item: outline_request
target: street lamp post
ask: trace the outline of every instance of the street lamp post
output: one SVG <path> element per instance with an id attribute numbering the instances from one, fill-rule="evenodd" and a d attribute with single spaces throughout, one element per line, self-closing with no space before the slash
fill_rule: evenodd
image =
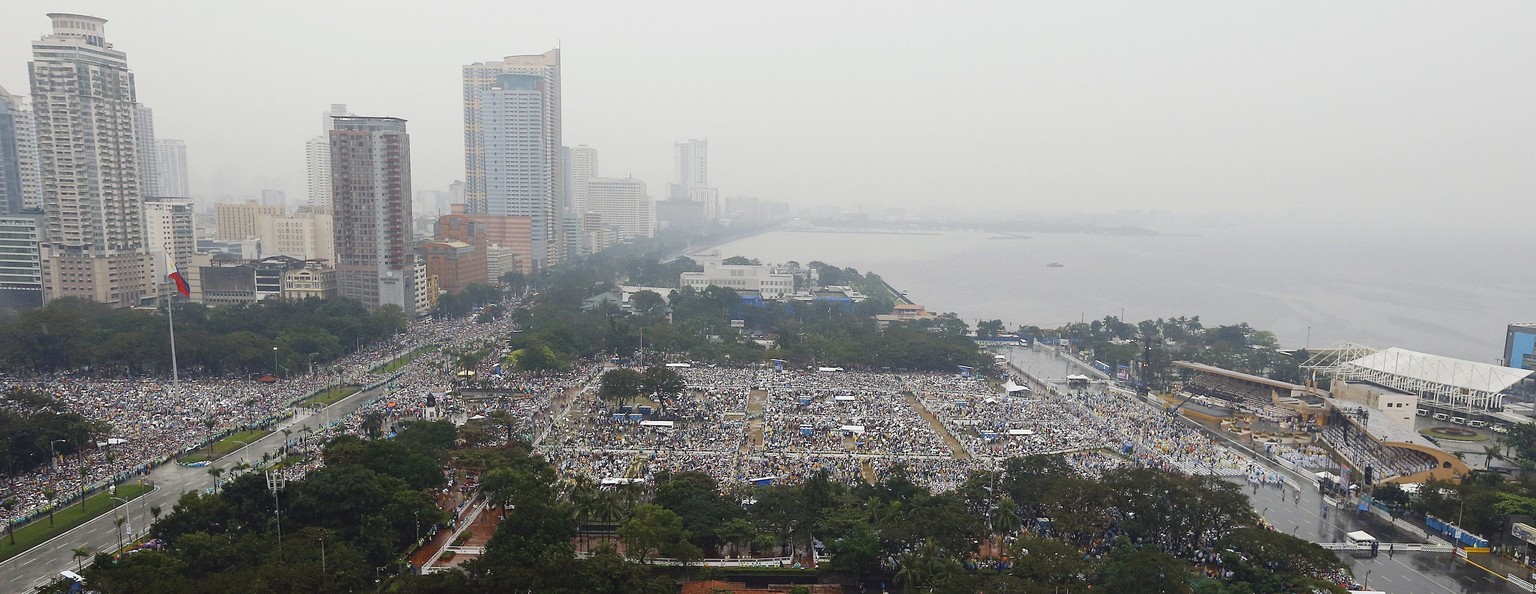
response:
<path id="1" fill-rule="evenodd" d="M 124 510 L 119 516 L 123 522 L 127 522 L 127 507 L 129 506 L 129 502 L 123 498 L 114 496 L 110 496 L 108 499 L 121 502 Z M 123 532 L 122 523 L 117 523 L 117 529 L 119 544 L 117 551 L 120 553 L 123 548 Z"/>
<path id="2" fill-rule="evenodd" d="M 50 474 L 57 472 L 57 458 L 54 446 L 55 443 L 68 443 L 68 441 L 63 439 L 57 439 L 50 441 Z"/>
<path id="3" fill-rule="evenodd" d="M 274 363 L 273 374 L 275 378 L 279 374 L 278 355 L 278 347 L 273 345 L 272 350 L 274 354 Z"/>

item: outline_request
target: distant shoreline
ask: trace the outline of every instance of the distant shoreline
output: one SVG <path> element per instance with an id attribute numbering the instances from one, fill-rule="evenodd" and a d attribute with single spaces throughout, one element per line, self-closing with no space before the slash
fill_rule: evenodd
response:
<path id="1" fill-rule="evenodd" d="M 897 235 L 924 235 L 935 236 L 943 234 L 936 231 L 915 231 L 893 230 L 870 229 L 858 228 L 828 228 L 824 229 L 816 228 L 800 228 L 792 229 L 787 228 L 778 230 L 787 232 L 810 233 L 855 234 L 874 234 Z"/>

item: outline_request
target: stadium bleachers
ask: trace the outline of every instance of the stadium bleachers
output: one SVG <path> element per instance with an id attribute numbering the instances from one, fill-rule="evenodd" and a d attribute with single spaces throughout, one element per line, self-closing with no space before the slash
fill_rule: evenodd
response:
<path id="1" fill-rule="evenodd" d="M 1274 405 L 1271 396 L 1272 388 L 1262 385 L 1233 378 L 1206 373 L 1199 373 L 1183 387 L 1186 391 L 1196 394 L 1224 400 L 1230 402 L 1234 408 L 1252 413 L 1264 419 L 1277 422 L 1296 416 L 1294 412 Z"/>
<path id="2" fill-rule="evenodd" d="M 1435 468 L 1435 460 L 1428 455 L 1408 449 L 1385 446 L 1355 430 L 1351 430 L 1349 438 L 1345 440 L 1345 431 L 1340 425 L 1329 425 L 1322 433 L 1323 439 L 1337 451 L 1361 468 L 1368 466 L 1372 467 L 1377 482 L 1397 477 L 1428 471 Z"/>

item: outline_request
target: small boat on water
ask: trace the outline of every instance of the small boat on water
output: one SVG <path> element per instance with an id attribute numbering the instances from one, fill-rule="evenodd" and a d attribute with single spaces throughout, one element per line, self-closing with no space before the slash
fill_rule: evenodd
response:
<path id="1" fill-rule="evenodd" d="M 1060 268 L 1064 267 L 1064 265 L 1060 263 L 1056 262 L 1052 262 L 1047 265 L 1048 268 Z"/>

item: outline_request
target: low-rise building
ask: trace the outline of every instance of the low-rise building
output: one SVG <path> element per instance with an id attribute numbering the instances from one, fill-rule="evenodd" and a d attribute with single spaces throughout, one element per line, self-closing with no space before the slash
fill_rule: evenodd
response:
<path id="1" fill-rule="evenodd" d="M 720 264 L 717 253 L 714 259 L 707 255 L 690 256 L 704 267 L 702 272 L 682 272 L 679 281 L 680 285 L 702 290 L 712 285 L 737 290 L 758 291 L 765 300 L 780 300 L 795 290 L 795 275 L 776 266 L 760 265 Z"/>
<path id="2" fill-rule="evenodd" d="M 427 276 L 436 278 L 439 289 L 451 293 L 458 293 L 471 284 L 484 284 L 488 281 L 486 253 L 467 243 L 455 240 L 446 240 L 422 243 L 420 247 L 425 259 Z"/>
<path id="3" fill-rule="evenodd" d="M 283 298 L 288 300 L 321 299 L 330 299 L 337 296 L 337 282 L 336 271 L 317 262 L 312 261 L 307 263 L 304 268 L 288 271 L 284 278 L 283 293 Z"/>

